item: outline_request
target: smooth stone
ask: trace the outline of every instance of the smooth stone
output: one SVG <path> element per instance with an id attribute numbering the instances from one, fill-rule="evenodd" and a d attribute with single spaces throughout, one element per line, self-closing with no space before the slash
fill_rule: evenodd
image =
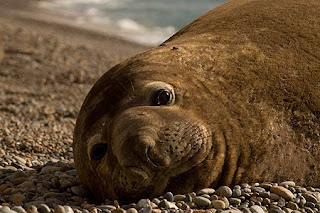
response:
<path id="1" fill-rule="evenodd" d="M 50 213 L 51 211 L 49 207 L 45 204 L 40 204 L 38 207 L 38 212 L 41 213 Z"/>
<path id="2" fill-rule="evenodd" d="M 240 209 L 242 210 L 241 211 L 244 213 L 252 213 L 249 208 L 245 207 Z"/>
<path id="3" fill-rule="evenodd" d="M 278 185 L 283 186 L 295 187 L 296 186 L 295 182 L 291 181 L 285 181 L 283 182 L 282 182 Z"/>
<path id="4" fill-rule="evenodd" d="M 139 210 L 139 213 L 152 213 L 152 207 L 150 206 L 146 207 L 145 207 Z"/>
<path id="5" fill-rule="evenodd" d="M 197 206 L 202 207 L 209 206 L 211 203 L 211 201 L 207 198 L 200 196 L 195 196 L 197 197 L 193 198 L 193 201 Z"/>
<path id="6" fill-rule="evenodd" d="M 117 208 L 116 207 L 112 205 L 101 205 L 100 208 L 103 209 L 113 210 Z"/>
<path id="7" fill-rule="evenodd" d="M 303 193 L 302 195 L 306 200 L 306 201 L 314 203 L 317 203 L 318 201 L 316 197 L 311 194 L 307 193 Z"/>
<path id="8" fill-rule="evenodd" d="M 121 208 L 118 208 L 111 211 L 113 213 L 126 213 L 126 210 L 125 210 Z M 91 213 L 91 212 L 90 211 L 90 213 Z"/>
<path id="9" fill-rule="evenodd" d="M 221 200 L 215 200 L 211 202 L 211 204 L 214 208 L 218 210 L 223 209 L 226 207 L 225 204 L 226 203 Z"/>
<path id="10" fill-rule="evenodd" d="M 192 202 L 192 196 L 188 193 L 187 195 L 186 193 L 186 198 L 183 200 L 186 202 Z"/>
<path id="11" fill-rule="evenodd" d="M 178 202 L 176 201 L 182 201 L 187 197 L 185 195 L 177 194 L 179 195 L 174 195 L 174 201 Z"/>
<path id="12" fill-rule="evenodd" d="M 250 211 L 253 213 L 265 213 L 263 209 L 259 206 L 258 205 L 254 205 L 250 207 Z"/>
<path id="13" fill-rule="evenodd" d="M 208 194 L 212 194 L 216 191 L 212 188 L 206 188 L 199 190 L 197 194 L 199 195 Z"/>
<path id="14" fill-rule="evenodd" d="M 160 201 L 158 198 L 155 198 L 151 201 L 157 205 L 161 202 Z"/>
<path id="15" fill-rule="evenodd" d="M 296 197 L 295 196 L 290 190 L 289 190 L 281 186 L 272 186 L 270 190 L 272 192 L 280 196 L 281 197 L 285 198 L 286 200 L 290 200 Z"/>
<path id="16" fill-rule="evenodd" d="M 26 209 L 28 213 L 38 213 L 38 211 L 36 207 L 37 206 L 31 205 L 27 205 L 27 208 Z"/>
<path id="17" fill-rule="evenodd" d="M 241 199 L 237 198 L 233 198 L 233 197 L 229 199 L 229 202 L 233 205 L 240 205 L 241 203 Z"/>
<path id="18" fill-rule="evenodd" d="M 126 210 L 131 208 L 135 208 L 136 206 L 136 204 L 134 203 L 130 203 L 132 204 L 123 205 L 120 207 Z M 150 204 L 152 205 L 152 201 Z"/>
<path id="19" fill-rule="evenodd" d="M 11 209 L 14 211 L 18 213 L 27 213 L 25 209 L 21 206 L 15 206 Z"/>
<path id="20" fill-rule="evenodd" d="M 224 197 L 221 198 L 221 199 L 225 204 L 225 208 L 228 208 L 230 205 L 228 198 Z"/>
<path id="21" fill-rule="evenodd" d="M 17 213 L 9 208 L 10 207 L 5 206 L 1 208 L 0 207 L 0 212 L 3 213 Z"/>
<path id="22" fill-rule="evenodd" d="M 216 194 L 219 196 L 223 197 L 227 197 L 228 198 L 232 196 L 232 190 L 227 186 L 222 186 L 218 188 L 215 193 Z"/>
<path id="23" fill-rule="evenodd" d="M 241 189 L 234 189 L 232 192 L 232 197 L 236 198 L 241 196 L 242 192 L 241 194 Z"/>
<path id="24" fill-rule="evenodd" d="M 165 199 L 168 201 L 172 202 L 173 200 L 174 202 L 174 197 L 172 192 L 168 192 L 164 194 L 163 197 Z"/>
<path id="25" fill-rule="evenodd" d="M 252 192 L 254 192 L 261 193 L 266 191 L 264 188 L 256 186 L 257 187 L 253 187 L 251 188 Z"/>
<path id="26" fill-rule="evenodd" d="M 149 199 L 143 199 L 139 200 L 136 206 L 137 210 L 139 210 L 145 207 L 147 207 L 151 206 L 151 203 Z"/>
<path id="27" fill-rule="evenodd" d="M 237 209 L 232 209 L 230 210 L 223 210 L 219 212 L 221 213 L 241 213 L 243 212 Z"/>
<path id="28" fill-rule="evenodd" d="M 160 208 L 171 209 L 178 209 L 178 208 L 174 203 L 170 202 L 165 199 L 164 199 L 159 203 L 158 207 Z"/>
<path id="29" fill-rule="evenodd" d="M 270 198 L 272 200 L 277 201 L 281 198 L 278 194 L 274 193 L 270 193 L 269 199 Z"/>
<path id="30" fill-rule="evenodd" d="M 85 197 L 87 193 L 86 192 L 82 187 L 78 186 L 75 186 L 71 187 L 71 192 L 75 194 L 76 195 L 80 196 L 81 197 Z"/>
<path id="31" fill-rule="evenodd" d="M 319 203 L 320 199 L 320 192 L 313 192 L 312 194 L 318 201 Z"/>
<path id="32" fill-rule="evenodd" d="M 268 183 L 262 183 L 258 185 L 260 186 L 259 187 L 265 188 L 265 189 L 269 190 L 272 186 L 272 184 Z"/>
<path id="33" fill-rule="evenodd" d="M 63 206 L 59 205 L 57 205 L 56 207 L 55 205 L 54 212 L 57 213 L 66 213 L 65 208 Z"/>
<path id="34" fill-rule="evenodd" d="M 275 208 L 271 208 L 269 212 L 272 213 L 284 213 L 286 212 L 281 209 Z"/>
<path id="35" fill-rule="evenodd" d="M 126 210 L 126 213 L 138 213 L 138 211 L 134 208 L 130 208 Z"/>
<path id="36" fill-rule="evenodd" d="M 65 213 L 74 213 L 73 209 L 69 206 L 65 205 L 63 207 L 65 211 Z"/>

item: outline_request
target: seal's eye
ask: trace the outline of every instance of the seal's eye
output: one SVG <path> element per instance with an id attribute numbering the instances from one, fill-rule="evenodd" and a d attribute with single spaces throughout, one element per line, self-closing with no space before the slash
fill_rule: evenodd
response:
<path id="1" fill-rule="evenodd" d="M 159 106 L 163 105 L 167 105 L 171 103 L 173 99 L 173 95 L 172 95 L 171 91 L 170 91 L 166 89 L 161 89 L 157 91 L 156 91 L 153 96 L 152 103 L 153 101 L 153 105 Z"/>
<path id="2" fill-rule="evenodd" d="M 106 153 L 107 151 L 107 144 L 103 143 L 98 143 L 100 144 L 96 144 L 92 147 L 90 155 L 91 160 L 96 161 L 98 161 L 102 159 Z"/>

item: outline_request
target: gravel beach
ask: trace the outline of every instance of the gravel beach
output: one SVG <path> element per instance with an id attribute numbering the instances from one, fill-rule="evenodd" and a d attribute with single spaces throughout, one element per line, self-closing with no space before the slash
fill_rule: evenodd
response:
<path id="1" fill-rule="evenodd" d="M 79 109 L 87 93 L 97 79 L 112 66 L 126 58 L 147 49 L 147 47 L 125 41 L 117 38 L 67 26 L 56 22 L 50 22 L 48 17 L 42 19 L 41 12 L 34 9 L 29 1 L 9 0 L 0 0 L 0 146 L 0 212 L 9 213 L 44 213 L 55 212 L 59 213 L 86 212 L 96 213 L 101 212 L 126 212 L 130 213 L 139 212 L 193 212 L 197 213 L 230 212 L 252 212 L 256 213 L 271 212 L 306 212 L 311 213 L 320 211 L 320 189 L 309 187 L 296 186 L 294 182 L 288 181 L 280 183 L 259 183 L 238 185 L 231 188 L 225 186 L 215 189 L 209 188 L 181 195 L 173 195 L 170 191 L 158 198 L 137 200 L 136 203 L 121 203 L 111 200 L 103 202 L 97 202 L 94 198 L 80 182 L 73 165 L 72 143 L 73 131 Z"/>

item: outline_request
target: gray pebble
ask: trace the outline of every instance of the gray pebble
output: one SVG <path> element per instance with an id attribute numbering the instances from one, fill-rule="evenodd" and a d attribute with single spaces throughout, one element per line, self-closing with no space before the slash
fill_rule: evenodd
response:
<path id="1" fill-rule="evenodd" d="M 173 193 L 172 192 L 168 192 L 164 194 L 163 197 L 165 199 L 168 201 L 170 201 L 170 202 L 174 201 Z"/>
<path id="2" fill-rule="evenodd" d="M 271 208 L 269 212 L 272 213 L 285 213 L 285 211 L 281 209 L 275 208 Z"/>
<path id="3" fill-rule="evenodd" d="M 316 197 L 311 194 L 305 193 L 302 194 L 302 195 L 306 200 L 306 201 L 314 203 L 317 203 L 318 201 Z"/>
<path id="4" fill-rule="evenodd" d="M 193 198 L 193 202 L 198 206 L 202 207 L 209 206 L 211 203 L 211 201 L 207 198 L 200 196 L 195 196 L 197 197 Z"/>
<path id="5" fill-rule="evenodd" d="M 270 197 L 268 197 L 272 200 L 277 201 L 281 198 L 278 194 L 272 193 L 270 193 Z"/>
<path id="6" fill-rule="evenodd" d="M 241 199 L 237 198 L 230 198 L 229 201 L 232 205 L 240 205 L 241 203 Z"/>
<path id="7" fill-rule="evenodd" d="M 137 210 L 139 210 L 145 207 L 147 207 L 151 206 L 151 203 L 149 199 L 143 199 L 139 200 L 139 201 L 136 206 Z"/>
<path id="8" fill-rule="evenodd" d="M 186 198 L 183 200 L 186 202 L 192 202 L 192 196 L 188 193 L 187 195 L 186 193 Z"/>
<path id="9" fill-rule="evenodd" d="M 51 211 L 49 207 L 45 204 L 40 204 L 38 207 L 38 212 L 41 213 L 50 213 Z"/>
<path id="10" fill-rule="evenodd" d="M 157 205 L 161 202 L 160 201 L 158 198 L 155 198 L 151 201 Z"/>
<path id="11" fill-rule="evenodd" d="M 223 197 L 223 196 L 228 198 L 232 196 L 232 190 L 227 186 L 222 186 L 218 188 L 215 193 L 216 194 L 219 196 Z"/>
<path id="12" fill-rule="evenodd" d="M 240 197 L 242 193 L 241 194 L 241 189 L 234 189 L 232 192 L 232 197 L 236 197 L 234 198 Z"/>
<path id="13" fill-rule="evenodd" d="M 152 207 L 150 206 L 146 207 L 145 207 L 139 210 L 139 213 L 152 213 Z"/>
<path id="14" fill-rule="evenodd" d="M 253 192 L 261 193 L 266 191 L 264 188 L 260 187 L 252 187 L 251 190 Z"/>
<path id="15" fill-rule="evenodd" d="M 259 206 L 258 205 L 254 205 L 250 207 L 250 211 L 253 213 L 265 213 L 263 209 Z"/>
<path id="16" fill-rule="evenodd" d="M 26 213 L 26 211 L 23 207 L 19 206 L 16 206 L 11 209 L 18 213 Z"/>

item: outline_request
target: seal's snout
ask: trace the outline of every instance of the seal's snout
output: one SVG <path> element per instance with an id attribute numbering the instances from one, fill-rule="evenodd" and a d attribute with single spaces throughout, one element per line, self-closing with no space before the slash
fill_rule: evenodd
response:
<path id="1" fill-rule="evenodd" d="M 148 147 L 147 151 L 146 155 L 147 153 L 147 158 L 149 163 L 154 167 L 158 168 L 167 166 L 169 164 L 168 159 L 162 158 L 157 154 L 156 154 L 154 149 L 152 147 Z"/>

